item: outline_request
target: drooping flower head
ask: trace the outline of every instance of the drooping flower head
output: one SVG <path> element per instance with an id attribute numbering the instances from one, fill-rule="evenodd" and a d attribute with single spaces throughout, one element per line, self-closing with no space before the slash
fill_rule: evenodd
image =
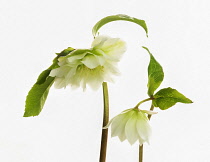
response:
<path id="1" fill-rule="evenodd" d="M 75 50 L 68 55 L 58 59 L 59 63 L 57 64 L 61 67 L 51 70 L 50 76 L 55 77 L 55 88 L 61 88 L 65 87 L 69 85 L 74 88 L 80 87 L 80 85 L 84 90 L 88 84 L 92 89 L 98 89 L 104 81 L 113 82 L 112 76 L 120 74 L 117 68 L 117 63 L 126 49 L 125 42 L 118 38 L 112 38 L 105 36 L 97 36 L 92 43 L 92 48 L 88 49 L 79 49 Z"/>
<path id="2" fill-rule="evenodd" d="M 128 141 L 131 145 L 138 141 L 141 146 L 144 142 L 150 143 L 149 142 L 149 141 L 151 134 L 151 127 L 149 124 L 149 120 L 147 116 L 147 114 L 155 114 L 155 112 L 153 112 L 145 110 L 141 110 L 135 108 L 129 109 L 128 109 L 124 111 L 123 112 L 112 119 L 110 121 L 106 127 L 103 128 L 105 129 L 109 127 L 110 124 L 111 126 L 111 136 L 113 137 L 118 136 L 121 142 L 127 139 Z"/>

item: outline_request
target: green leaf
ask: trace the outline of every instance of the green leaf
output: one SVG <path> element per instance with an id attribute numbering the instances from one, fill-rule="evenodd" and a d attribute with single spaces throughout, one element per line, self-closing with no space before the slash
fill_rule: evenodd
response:
<path id="1" fill-rule="evenodd" d="M 74 50 L 75 50 L 75 49 L 71 47 L 67 47 L 69 48 L 65 49 L 59 53 L 55 53 L 59 56 L 66 56 L 67 55 Z"/>
<path id="2" fill-rule="evenodd" d="M 28 94 L 26 98 L 25 110 L 24 117 L 35 116 L 39 115 L 39 114 L 43 108 L 45 102 L 47 98 L 49 91 L 49 90 L 53 83 L 55 78 L 54 77 L 50 77 L 49 75 L 52 69 L 58 68 L 59 67 L 58 62 L 58 58 L 62 56 L 66 56 L 67 55 L 74 50 L 73 48 L 69 47 L 68 48 L 59 53 L 57 53 L 58 56 L 54 58 L 53 63 L 50 67 L 42 72 L 39 76 L 36 82 L 31 89 Z"/>
<path id="3" fill-rule="evenodd" d="M 192 101 L 184 96 L 184 95 L 179 92 L 175 89 L 173 89 L 169 87 L 170 88 L 165 88 L 158 91 L 153 97 L 154 98 L 153 100 L 153 104 L 155 107 L 159 107 L 162 110 L 168 109 L 169 108 L 176 104 L 177 102 L 186 103 L 192 103 Z"/>
<path id="4" fill-rule="evenodd" d="M 148 68 L 148 85 L 147 83 L 148 90 L 148 94 L 150 97 L 154 94 L 155 90 L 159 87 L 162 82 L 164 78 L 164 74 L 162 66 L 158 63 L 154 57 L 150 52 L 148 48 L 144 47 L 143 48 L 147 50 L 147 51 L 150 55 L 150 62 Z"/>
<path id="5" fill-rule="evenodd" d="M 131 17 L 127 15 L 121 14 L 116 15 L 108 16 L 102 19 L 96 23 L 92 30 L 92 31 L 94 38 L 97 34 L 99 29 L 104 25 L 110 22 L 115 21 L 121 20 L 128 21 L 135 23 L 141 26 L 145 31 L 147 36 L 148 36 L 148 31 L 147 26 L 144 20 L 136 19 L 138 18 Z"/>
<path id="6" fill-rule="evenodd" d="M 36 83 L 34 84 L 43 84 L 46 80 L 49 75 L 51 70 L 47 69 L 48 70 L 44 70 L 39 76 Z"/>
<path id="7" fill-rule="evenodd" d="M 54 81 L 54 78 L 52 77 L 47 77 L 46 81 L 42 84 L 37 84 L 35 83 L 29 92 L 26 98 L 26 102 L 25 109 L 24 117 L 37 116 L 41 111 L 44 105 L 49 92 L 49 90 L 52 85 Z"/>
<path id="8" fill-rule="evenodd" d="M 59 57 L 68 55 L 69 53 L 75 50 L 76 49 L 71 48 L 73 47 L 67 47 L 69 48 L 65 49 L 59 53 L 56 53 L 58 56 L 53 59 L 53 64 L 48 68 L 41 73 L 38 78 L 36 84 L 43 84 L 46 80 L 46 79 L 49 75 L 52 69 L 58 68 L 59 67 L 58 63 L 58 59 Z"/>

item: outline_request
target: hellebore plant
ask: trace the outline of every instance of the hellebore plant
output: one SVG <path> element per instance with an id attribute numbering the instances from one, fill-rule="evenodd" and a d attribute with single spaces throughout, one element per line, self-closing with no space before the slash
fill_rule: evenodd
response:
<path id="1" fill-rule="evenodd" d="M 148 48 L 142 47 L 150 54 L 150 61 L 148 67 L 148 83 L 147 85 L 148 89 L 147 94 L 150 97 L 141 101 L 134 107 L 126 110 L 113 118 L 109 122 L 109 106 L 108 87 L 107 82 L 113 82 L 113 76 L 120 74 L 117 65 L 126 49 L 126 43 L 119 38 L 113 38 L 106 36 L 99 36 L 98 32 L 101 27 L 110 22 L 119 20 L 124 21 L 132 22 L 142 27 L 148 37 L 148 30 L 145 21 L 125 15 L 120 14 L 106 17 L 97 22 L 92 31 L 94 38 L 90 49 L 76 49 L 69 47 L 57 54 L 53 61 L 52 65 L 41 73 L 26 97 L 26 101 L 24 117 L 38 116 L 42 110 L 52 84 L 54 83 L 55 88 L 65 88 L 68 86 L 75 88 L 81 87 L 84 91 L 88 84 L 88 86 L 95 90 L 99 89 L 101 85 L 103 89 L 104 111 L 102 129 L 101 144 L 99 162 L 106 162 L 106 151 L 108 139 L 108 127 L 111 126 L 111 136 L 113 137 L 118 136 L 121 142 L 127 140 L 131 145 L 138 141 L 139 145 L 139 162 L 143 162 L 143 143 L 147 142 L 148 144 L 150 139 L 152 130 L 149 121 L 152 115 L 157 113 L 153 111 L 155 107 L 165 110 L 173 106 L 178 102 L 185 103 L 192 103 L 192 101 L 176 90 L 170 87 L 161 89 L 155 93 L 155 92 L 162 82 L 164 77 L 163 69 L 150 52 Z M 143 103 L 151 100 L 151 105 L 150 110 L 144 110 L 138 108 Z"/>

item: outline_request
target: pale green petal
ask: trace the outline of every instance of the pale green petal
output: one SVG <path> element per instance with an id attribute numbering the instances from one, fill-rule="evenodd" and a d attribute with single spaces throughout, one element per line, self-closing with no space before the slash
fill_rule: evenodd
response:
<path id="1" fill-rule="evenodd" d="M 119 61 L 119 60 L 124 52 L 126 51 L 126 43 L 120 39 L 118 38 L 112 38 L 105 36 L 100 36 L 96 37 L 92 44 L 93 49 L 99 49 L 103 51 L 106 55 L 110 57 L 110 60 Z"/>
<path id="2" fill-rule="evenodd" d="M 70 68 L 65 77 L 66 83 L 67 86 L 70 82 L 70 81 L 72 78 L 76 73 L 76 71 L 77 67 L 73 67 L 75 68 Z"/>
<path id="3" fill-rule="evenodd" d="M 58 68 L 51 70 L 50 74 L 49 75 L 49 76 L 54 77 L 56 77 L 60 69 Z"/>
<path id="4" fill-rule="evenodd" d="M 86 89 L 86 81 L 85 83 L 84 78 L 81 82 L 81 86 L 82 86 L 84 92 Z"/>
<path id="5" fill-rule="evenodd" d="M 151 128 L 149 124 L 149 120 L 145 117 L 147 116 L 142 116 L 146 114 L 144 114 L 140 112 L 138 114 L 138 119 L 136 124 L 136 128 L 139 135 L 142 140 L 143 138 L 143 140 L 148 142 L 151 135 Z"/>
<path id="6" fill-rule="evenodd" d="M 97 90 L 98 89 L 102 86 L 103 80 L 99 80 L 92 82 L 88 82 L 88 84 L 93 90 Z"/>
<path id="7" fill-rule="evenodd" d="M 84 58 L 85 55 L 87 55 L 87 51 L 86 53 L 78 54 L 79 55 L 74 55 L 70 57 L 67 58 L 68 62 L 71 63 L 77 60 L 79 60 L 83 58 Z M 74 53 L 73 51 L 72 53 Z M 76 52 L 76 51 L 75 50 L 75 52 Z"/>
<path id="8" fill-rule="evenodd" d="M 97 90 L 98 89 L 102 86 L 103 80 L 99 80 L 92 82 L 88 82 L 88 84 L 93 90 Z"/>
<path id="9" fill-rule="evenodd" d="M 100 65 L 100 63 L 98 59 L 93 55 L 87 55 L 89 56 L 85 56 L 81 62 L 86 66 L 91 69 L 93 69 Z"/>
<path id="10" fill-rule="evenodd" d="M 122 48 L 125 49 L 125 42 L 121 40 L 118 38 L 110 38 L 108 39 L 104 42 L 102 47 L 101 48 L 102 50 L 107 52 L 110 51 L 114 51 L 118 49 L 118 48 Z"/>
<path id="11" fill-rule="evenodd" d="M 62 66 L 66 64 L 67 62 L 67 58 L 64 56 L 62 56 L 58 58 L 58 62 L 59 60 L 58 65 L 61 66 Z"/>
<path id="12" fill-rule="evenodd" d="M 104 64 L 104 69 L 105 73 L 111 75 L 109 74 L 119 76 L 120 74 L 120 73 L 115 63 L 106 62 L 106 64 Z"/>
<path id="13" fill-rule="evenodd" d="M 118 139 L 119 138 L 121 142 L 125 141 L 126 139 L 125 131 L 124 131 L 118 135 Z"/>
<path id="14" fill-rule="evenodd" d="M 71 68 L 71 67 L 65 65 L 63 66 L 62 66 L 58 68 L 51 70 L 50 74 L 49 75 L 53 77 L 62 77 L 66 75 L 69 71 Z"/>
<path id="15" fill-rule="evenodd" d="M 99 56 L 95 55 L 96 59 L 98 59 L 98 61 L 99 65 L 103 66 L 105 64 L 106 60 L 107 59 L 103 56 Z"/>
<path id="16" fill-rule="evenodd" d="M 126 115 L 125 115 L 119 114 L 121 115 L 116 116 L 114 120 L 113 121 L 112 125 L 111 126 L 111 136 L 113 137 L 117 136 L 122 133 L 124 132 L 124 128 L 127 121 L 127 119 Z"/>
<path id="17" fill-rule="evenodd" d="M 56 76 L 55 80 L 54 87 L 58 89 L 65 88 L 66 87 L 66 83 L 64 78 L 57 78 Z"/>
<path id="18" fill-rule="evenodd" d="M 102 36 L 97 36 L 92 43 L 91 47 L 96 48 L 100 48 L 107 39 L 110 39 L 110 37 L 101 35 Z"/>
<path id="19" fill-rule="evenodd" d="M 127 109 L 121 112 L 121 114 L 127 113 L 128 112 L 134 109 L 132 108 L 128 109 Z"/>
<path id="20" fill-rule="evenodd" d="M 125 125 L 130 116 L 134 113 L 132 112 L 130 113 L 129 111 L 132 109 L 129 109 L 122 112 L 122 113 L 115 117 L 110 120 L 109 122 L 104 128 L 104 129 L 108 128 L 112 123 L 111 133 L 112 131 L 112 137 L 117 136 L 118 136 L 121 142 L 125 140 L 126 139 L 125 132 Z M 129 112 L 126 114 L 124 113 Z"/>
<path id="21" fill-rule="evenodd" d="M 127 122 L 125 126 L 125 134 L 128 141 L 131 145 L 135 143 L 139 138 L 138 133 L 136 129 L 137 114 L 136 113 L 138 112 L 135 112 L 130 118 Z"/>
<path id="22" fill-rule="evenodd" d="M 78 74 L 80 73 L 76 73 L 73 77 L 72 75 L 70 82 L 69 80 L 69 85 L 70 83 L 73 88 L 80 87 L 80 83 L 82 79 L 80 75 Z"/>
<path id="23" fill-rule="evenodd" d="M 84 80 L 93 90 L 97 90 L 100 86 L 101 87 L 104 80 L 103 71 L 103 67 L 99 66 L 95 68 L 90 70 L 89 68 L 89 70 L 84 78 Z"/>
<path id="24" fill-rule="evenodd" d="M 119 114 L 113 121 L 111 128 L 111 133 L 112 131 L 111 135 L 112 137 L 117 136 L 118 136 L 121 141 L 124 141 L 126 136 L 125 135 L 125 126 L 127 122 L 134 112 L 133 111 L 129 111 L 129 112 L 123 114 Z"/>
<path id="25" fill-rule="evenodd" d="M 126 51 L 126 43 L 118 38 L 113 38 L 111 39 L 110 39 L 105 42 L 104 43 L 102 47 L 101 48 L 107 55 L 111 57 L 111 59 L 116 60 L 118 60 L 118 62 L 124 52 Z"/>

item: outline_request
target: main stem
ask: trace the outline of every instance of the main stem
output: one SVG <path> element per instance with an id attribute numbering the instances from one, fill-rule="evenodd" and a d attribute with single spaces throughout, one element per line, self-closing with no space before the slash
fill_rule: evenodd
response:
<path id="1" fill-rule="evenodd" d="M 107 125 L 109 121 L 109 100 L 108 91 L 108 87 L 106 82 L 103 82 L 102 87 L 103 85 L 103 94 L 104 106 L 103 121 L 103 127 Z M 105 162 L 106 160 L 106 152 L 107 148 L 108 132 L 108 128 L 106 129 L 102 129 L 101 144 L 100 153 L 100 157 L 99 162 Z"/>
<path id="2" fill-rule="evenodd" d="M 143 162 L 143 143 L 140 147 L 139 145 L 139 162 Z M 153 111 L 154 109 L 153 103 L 152 105 L 151 103 L 150 111 Z M 150 114 L 148 114 L 148 119 L 150 120 L 152 115 Z"/>

